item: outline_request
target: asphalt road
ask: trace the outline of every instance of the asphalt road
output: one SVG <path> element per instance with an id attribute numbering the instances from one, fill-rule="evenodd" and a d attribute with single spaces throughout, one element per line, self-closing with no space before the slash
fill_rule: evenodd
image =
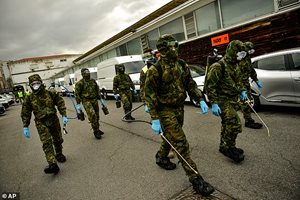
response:
<path id="1" fill-rule="evenodd" d="M 141 122 L 128 123 L 121 120 L 123 113 L 122 109 L 116 109 L 115 101 L 107 101 L 110 114 L 105 116 L 100 109 L 101 128 L 105 133 L 103 140 L 96 140 L 93 135 L 88 121 L 70 120 L 67 129 L 69 133 L 64 136 L 64 153 L 67 157 L 67 162 L 59 165 L 61 169 L 60 173 L 54 176 L 44 174 L 43 168 L 47 165 L 33 120 L 30 125 L 31 137 L 28 141 L 23 135 L 20 114 L 21 106 L 17 105 L 10 107 L 5 116 L 0 116 L 0 192 L 19 192 L 21 200 L 63 200 L 92 200 L 96 199 L 107 200 L 157 200 L 180 199 L 203 199 L 198 195 L 192 194 L 191 186 L 180 164 L 174 171 L 165 171 L 156 166 L 154 156 L 159 147 L 161 138 L 153 134 L 149 124 Z M 239 199 L 243 200 L 280 199 L 295 200 L 300 199 L 300 112 L 300 108 L 268 107 L 261 110 L 259 114 L 269 127 L 271 136 L 268 137 L 266 128 L 255 130 L 244 128 L 237 140 L 237 146 L 243 148 L 245 152 L 245 160 L 240 164 L 235 164 L 218 152 L 220 126 L 220 119 L 211 114 L 205 115 L 200 114 L 200 109 L 196 108 L 191 105 L 186 105 L 184 129 L 190 144 L 193 159 L 197 164 L 201 175 L 217 189 L 215 195 L 206 199 Z M 132 113 L 136 119 L 150 121 L 150 117 L 141 108 Z M 65 97 L 69 117 L 74 117 L 75 113 L 70 100 Z M 142 103 L 134 103 L 135 108 Z M 173 159 L 177 164 L 177 158 Z"/>

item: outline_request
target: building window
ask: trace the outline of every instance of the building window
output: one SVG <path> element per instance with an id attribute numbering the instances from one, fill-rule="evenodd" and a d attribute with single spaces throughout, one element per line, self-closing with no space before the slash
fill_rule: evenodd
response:
<path id="1" fill-rule="evenodd" d="M 218 6 L 217 1 L 206 5 L 196 10 L 195 9 L 196 22 L 198 33 L 198 35 L 202 35 L 216 30 L 221 28 L 220 21 Z"/>
<path id="2" fill-rule="evenodd" d="M 180 17 L 164 25 L 159 28 L 160 34 L 160 35 L 167 34 L 172 34 L 178 41 L 182 41 L 185 40 L 184 30 L 183 25 L 182 17 Z"/>
<path id="3" fill-rule="evenodd" d="M 133 55 L 142 54 L 141 43 L 140 45 L 140 40 L 141 39 L 137 38 L 133 40 L 132 40 L 127 43 L 128 53 L 129 55 Z"/>
<path id="4" fill-rule="evenodd" d="M 116 49 L 113 49 L 107 52 L 107 57 L 108 59 L 111 58 L 118 56 L 117 55 Z"/>
<path id="5" fill-rule="evenodd" d="M 196 30 L 194 17 L 194 13 L 192 12 L 190 13 L 189 13 L 186 15 L 184 15 L 184 19 L 186 30 L 187 37 L 188 39 L 193 37 L 197 36 L 196 34 Z"/>
<path id="6" fill-rule="evenodd" d="M 146 34 L 147 36 L 149 48 L 154 49 L 156 49 L 156 44 L 159 37 L 159 33 L 158 29 L 155 29 L 151 31 Z"/>
<path id="7" fill-rule="evenodd" d="M 118 47 L 118 52 L 119 56 L 124 56 L 128 55 L 127 50 L 126 44 L 124 44 Z"/>
<path id="8" fill-rule="evenodd" d="M 272 13 L 274 10 L 274 0 L 263 0 L 265 1 L 257 0 L 244 0 L 234 1 L 234 4 L 232 1 L 224 0 L 220 0 L 223 23 L 224 27 L 226 27 L 249 20 L 253 19 L 266 14 Z"/>

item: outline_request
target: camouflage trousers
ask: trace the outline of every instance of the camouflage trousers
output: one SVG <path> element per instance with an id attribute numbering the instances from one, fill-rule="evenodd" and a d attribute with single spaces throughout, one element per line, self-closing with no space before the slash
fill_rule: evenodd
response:
<path id="1" fill-rule="evenodd" d="M 92 127 L 93 131 L 95 131 L 99 130 L 99 118 L 100 120 L 99 113 L 99 107 L 98 100 L 96 99 L 88 99 L 84 100 L 83 101 L 82 103 L 87 114 L 89 122 L 90 122 Z"/>
<path id="2" fill-rule="evenodd" d="M 62 153 L 62 145 L 63 141 L 60 124 L 57 115 L 53 115 L 44 120 L 38 120 L 35 122 L 36 126 L 40 139 L 42 143 L 42 147 L 46 157 L 46 159 L 49 164 L 54 163 L 56 163 L 55 156 L 55 154 Z"/>
<path id="3" fill-rule="evenodd" d="M 131 111 L 132 109 L 132 103 L 133 99 L 131 90 L 122 90 L 124 91 L 119 91 L 119 96 L 120 94 L 121 101 L 123 105 L 124 112 L 125 114 Z"/>
<path id="4" fill-rule="evenodd" d="M 189 144 L 182 128 L 184 119 L 184 107 L 178 108 L 166 108 L 158 112 L 160 120 L 164 135 L 182 156 L 190 165 L 194 170 L 198 172 L 197 167 L 191 157 L 189 148 Z M 190 180 L 191 181 L 198 176 L 182 159 L 180 156 L 177 156 L 182 165 L 182 166 Z M 167 157 L 168 154 L 171 148 L 171 146 L 162 138 L 163 140 L 160 147 L 159 154 L 163 157 Z"/>
<path id="5" fill-rule="evenodd" d="M 253 120 L 251 116 L 252 109 L 251 109 L 247 103 L 242 103 L 241 106 L 241 110 L 246 123 L 250 121 L 254 121 Z M 246 86 L 245 84 L 247 91 L 247 95 L 249 99 L 251 96 L 251 89 L 249 81 Z"/>
<path id="6" fill-rule="evenodd" d="M 236 140 L 238 133 L 242 133 L 242 128 L 240 119 L 237 112 L 240 108 L 241 107 L 239 102 L 235 102 L 225 101 L 224 103 L 220 104 L 221 114 L 221 120 L 222 118 L 221 125 L 222 123 L 221 129 L 220 148 L 223 149 L 227 149 L 236 145 Z"/>

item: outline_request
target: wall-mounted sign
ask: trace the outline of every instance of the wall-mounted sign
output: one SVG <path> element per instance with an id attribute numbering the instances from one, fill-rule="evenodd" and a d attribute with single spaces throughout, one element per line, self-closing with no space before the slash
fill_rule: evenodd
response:
<path id="1" fill-rule="evenodd" d="M 229 43 L 229 36 L 228 34 L 224 34 L 219 36 L 213 37 L 211 39 L 212 46 L 217 46 L 223 44 Z"/>

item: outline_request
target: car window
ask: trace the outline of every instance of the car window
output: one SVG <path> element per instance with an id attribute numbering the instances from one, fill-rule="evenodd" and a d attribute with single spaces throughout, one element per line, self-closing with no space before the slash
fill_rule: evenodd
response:
<path id="1" fill-rule="evenodd" d="M 284 58 L 284 56 L 282 55 L 278 56 L 277 56 L 261 59 L 263 60 L 258 60 L 257 64 L 257 68 L 259 69 L 268 70 L 286 70 Z"/>
<path id="2" fill-rule="evenodd" d="M 134 62 L 123 63 L 125 67 L 125 71 L 127 74 L 140 73 L 140 72 L 145 65 L 143 61 L 132 61 Z"/>
<path id="3" fill-rule="evenodd" d="M 300 70 L 300 53 L 293 53 L 295 54 L 291 54 L 293 59 L 294 67 L 296 70 Z"/>
<path id="4" fill-rule="evenodd" d="M 188 65 L 189 67 L 192 78 L 198 77 L 200 76 L 204 76 L 205 74 L 205 68 L 198 65 L 190 64 Z"/>

